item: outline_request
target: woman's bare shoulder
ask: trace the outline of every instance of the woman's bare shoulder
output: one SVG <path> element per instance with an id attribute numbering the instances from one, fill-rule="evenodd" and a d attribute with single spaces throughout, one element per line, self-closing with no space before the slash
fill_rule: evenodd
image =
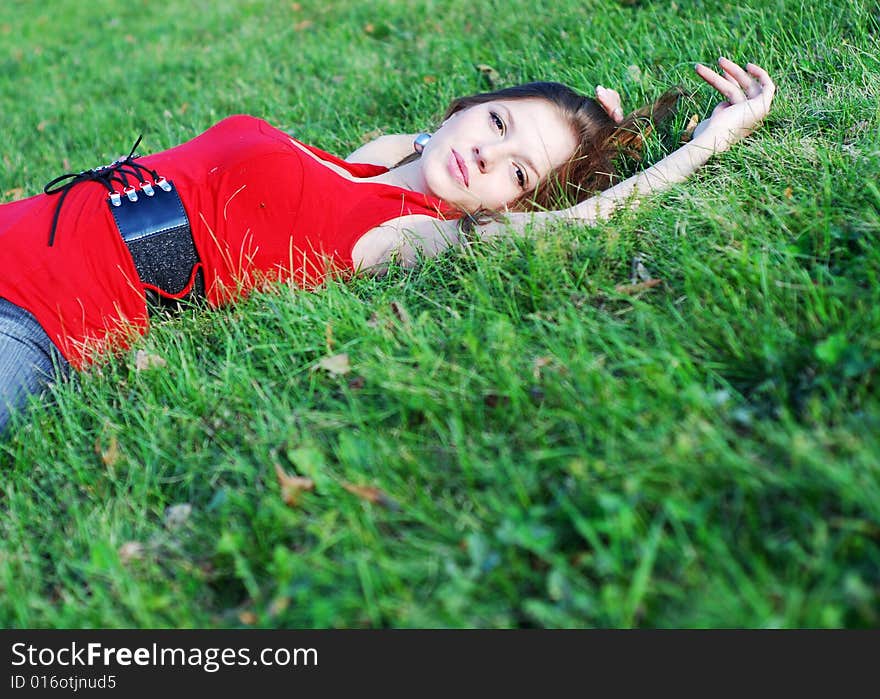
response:
<path id="1" fill-rule="evenodd" d="M 357 149 L 345 158 L 346 162 L 377 165 L 390 168 L 407 156 L 413 153 L 413 146 L 414 134 L 390 134 L 380 136 Z"/>

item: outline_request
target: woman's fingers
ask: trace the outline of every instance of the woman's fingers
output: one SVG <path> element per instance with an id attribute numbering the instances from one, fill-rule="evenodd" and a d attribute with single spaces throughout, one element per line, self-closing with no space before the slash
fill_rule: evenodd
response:
<path id="1" fill-rule="evenodd" d="M 754 97 L 759 90 L 759 87 L 751 75 L 750 75 L 737 64 L 722 56 L 719 60 L 719 64 L 726 75 L 743 89 L 748 98 Z"/>
<path id="2" fill-rule="evenodd" d="M 732 104 L 737 104 L 760 96 L 762 102 L 768 107 L 775 93 L 775 85 L 765 70 L 753 63 L 748 63 L 745 70 L 734 62 L 722 57 L 719 61 L 719 65 L 724 75 L 722 76 L 706 66 L 701 64 L 696 65 L 698 75 L 718 91 Z"/>
<path id="3" fill-rule="evenodd" d="M 720 93 L 730 102 L 734 104 L 745 101 L 746 98 L 741 87 L 737 84 L 725 78 L 706 66 L 698 63 L 696 66 L 696 71 L 701 78 Z"/>
<path id="4" fill-rule="evenodd" d="M 757 80 L 760 84 L 762 97 L 766 100 L 768 105 L 775 94 L 776 87 L 769 75 L 764 69 L 752 63 L 747 63 L 746 68 Z"/>
<path id="5" fill-rule="evenodd" d="M 720 58 L 719 63 L 723 76 L 703 64 L 696 64 L 696 71 L 703 80 L 718 91 L 726 99 L 716 106 L 709 119 L 704 122 L 703 132 L 711 131 L 713 138 L 713 146 L 717 151 L 725 149 L 753 131 L 768 113 L 775 93 L 775 85 L 765 70 L 750 62 L 743 68 L 725 58 Z"/>
<path id="6" fill-rule="evenodd" d="M 596 99 L 606 112 L 616 123 L 620 123 L 623 118 L 623 113 L 620 95 L 614 90 L 598 85 L 596 88 Z"/>

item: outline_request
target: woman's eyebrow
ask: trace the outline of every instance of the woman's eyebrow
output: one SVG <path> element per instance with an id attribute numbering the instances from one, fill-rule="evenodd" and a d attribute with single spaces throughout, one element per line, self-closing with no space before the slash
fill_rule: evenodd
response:
<path id="1" fill-rule="evenodd" d="M 539 171 L 529 157 L 524 152 L 521 157 L 527 167 L 531 169 L 534 174 L 536 179 L 540 179 Z M 505 105 L 501 105 L 507 114 L 508 128 L 515 131 L 515 122 L 511 110 Z"/>

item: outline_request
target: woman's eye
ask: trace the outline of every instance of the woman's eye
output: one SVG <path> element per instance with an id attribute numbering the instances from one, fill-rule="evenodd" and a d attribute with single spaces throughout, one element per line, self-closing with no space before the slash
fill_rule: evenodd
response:
<path id="1" fill-rule="evenodd" d="M 525 176 L 523 172 L 518 166 L 515 171 L 517 180 L 521 188 L 525 188 Z"/>
<path id="2" fill-rule="evenodd" d="M 490 112 L 490 117 L 496 127 L 500 131 L 498 132 L 503 132 L 504 128 L 503 122 L 496 112 Z"/>

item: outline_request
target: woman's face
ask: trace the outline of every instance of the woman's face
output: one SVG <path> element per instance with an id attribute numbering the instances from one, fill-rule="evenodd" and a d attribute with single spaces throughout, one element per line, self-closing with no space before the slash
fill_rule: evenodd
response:
<path id="1" fill-rule="evenodd" d="M 500 210 L 526 192 L 530 191 L 554 169 L 565 163 L 574 153 L 577 143 L 571 128 L 554 105 L 540 98 L 493 101 L 458 111 L 442 124 L 425 147 L 420 160 L 423 178 L 429 193 L 466 211 L 481 209 Z"/>

